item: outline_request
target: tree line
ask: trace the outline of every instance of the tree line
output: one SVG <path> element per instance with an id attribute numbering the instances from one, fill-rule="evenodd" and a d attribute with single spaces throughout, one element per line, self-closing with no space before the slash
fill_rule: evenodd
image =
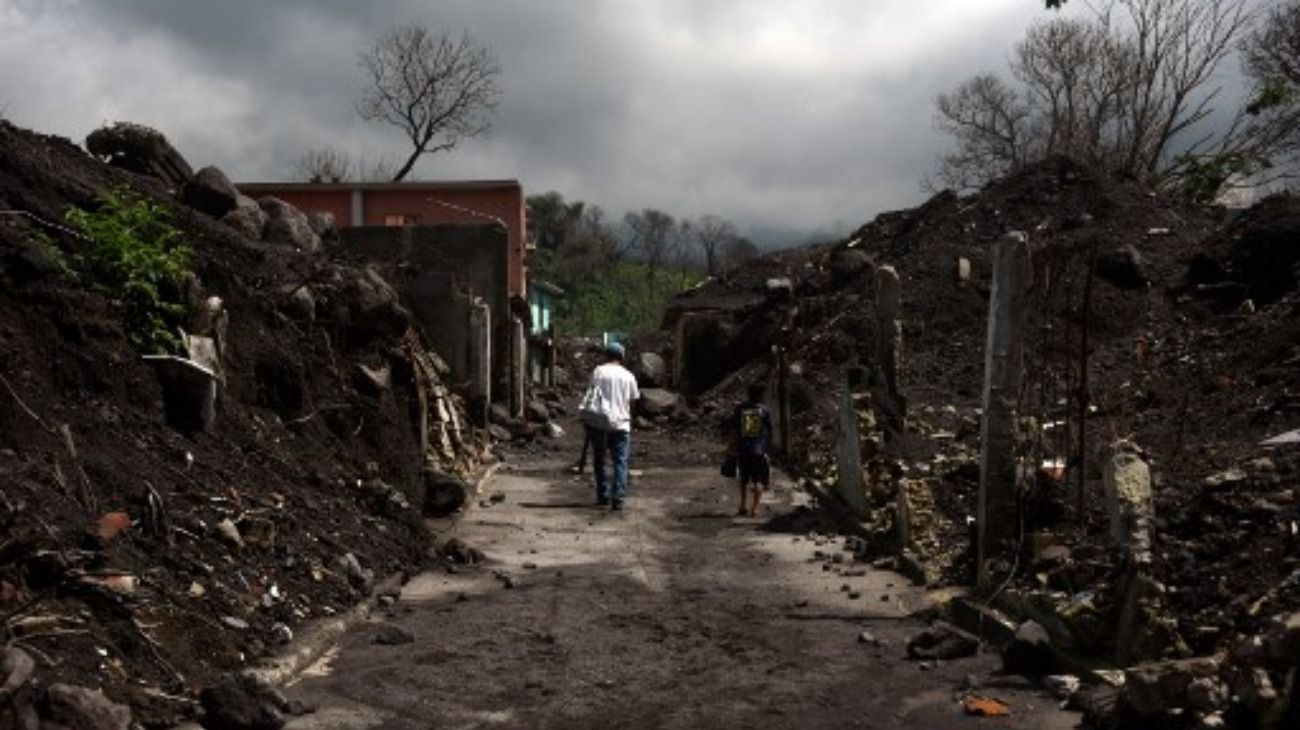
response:
<path id="1" fill-rule="evenodd" d="M 952 139 L 951 150 L 940 157 L 936 184 L 967 191 L 1051 156 L 1066 156 L 1102 171 L 1131 177 L 1209 203 L 1234 183 L 1256 183 L 1291 174 L 1300 142 L 1300 0 L 1281 0 L 1261 5 L 1245 0 L 1109 0 L 1091 3 L 1076 17 L 1057 16 L 1034 23 L 1014 48 L 1005 73 L 981 72 L 936 99 L 937 126 Z M 1239 102 L 1223 92 L 1229 60 L 1240 60 L 1247 87 Z"/>
<path id="2" fill-rule="evenodd" d="M 679 219 L 654 207 L 626 213 L 620 222 L 609 219 L 602 207 L 577 200 L 567 202 L 562 194 L 553 191 L 526 198 L 529 235 L 536 248 L 529 256 L 530 277 L 549 281 L 567 292 L 557 304 L 558 329 L 565 334 L 588 334 L 605 330 L 636 332 L 657 329 L 668 299 L 702 280 L 759 255 L 756 245 L 739 233 L 733 223 L 717 215 Z"/>

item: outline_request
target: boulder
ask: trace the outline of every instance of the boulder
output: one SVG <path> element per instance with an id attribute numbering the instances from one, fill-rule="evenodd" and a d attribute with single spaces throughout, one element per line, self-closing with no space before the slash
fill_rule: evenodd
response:
<path id="1" fill-rule="evenodd" d="M 851 281 L 865 268 L 871 264 L 870 257 L 864 252 L 858 249 L 843 249 L 832 254 L 830 266 L 834 280 L 841 283 Z"/>
<path id="2" fill-rule="evenodd" d="M 1001 651 L 1004 672 L 1036 678 L 1054 674 L 1057 668 L 1048 633 L 1041 625 L 1033 621 L 1026 621 L 1018 627 L 1014 637 Z"/>
<path id="3" fill-rule="evenodd" d="M 630 364 L 630 370 L 635 376 L 641 388 L 659 388 L 667 385 L 667 367 L 663 358 L 658 354 L 651 352 L 643 352 L 634 356 Z"/>
<path id="4" fill-rule="evenodd" d="M 472 490 L 471 486 L 454 474 L 431 470 L 424 473 L 423 484 L 424 494 L 422 502 L 422 513 L 427 517 L 446 517 L 463 508 Z"/>
<path id="5" fill-rule="evenodd" d="M 1226 699 L 1226 689 L 1218 677 L 1220 666 L 1218 659 L 1207 657 L 1144 664 L 1125 670 L 1124 700 L 1126 705 L 1139 716 L 1148 717 L 1163 715 L 1173 709 L 1190 709 L 1210 711 L 1221 706 Z"/>
<path id="6" fill-rule="evenodd" d="M 187 205 L 219 220 L 236 208 L 239 192 L 224 173 L 214 165 L 200 169 L 182 188 L 180 194 L 181 200 Z"/>
<path id="7" fill-rule="evenodd" d="M 235 206 L 221 218 L 223 222 L 235 229 L 245 237 L 255 241 L 261 241 L 268 217 L 256 200 L 242 194 L 237 196 Z"/>
<path id="8" fill-rule="evenodd" d="M 350 327 L 353 332 L 374 335 L 399 334 L 405 330 L 411 321 L 411 314 L 401 303 L 400 297 L 375 268 L 369 267 L 346 283 L 336 300 L 336 304 L 342 309 L 337 313 Z"/>
<path id="9" fill-rule="evenodd" d="M 354 588 L 365 594 L 369 594 L 374 582 L 374 571 L 363 567 L 353 552 L 348 552 L 338 558 L 336 566 Z"/>
<path id="10" fill-rule="evenodd" d="M 202 725 L 207 730 L 278 730 L 286 724 L 286 718 L 281 712 L 288 704 L 280 693 L 272 687 L 250 675 L 237 674 L 226 676 L 219 682 L 202 690 L 200 694 L 200 703 L 204 711 Z"/>
<path id="11" fill-rule="evenodd" d="M 650 418 L 672 414 L 681 402 L 678 394 L 664 389 L 656 388 L 641 389 L 641 399 L 638 403 L 638 407 L 641 413 Z"/>
<path id="12" fill-rule="evenodd" d="M 35 669 L 35 664 L 32 658 L 24 651 L 16 647 L 9 647 L 3 651 L 3 657 L 0 661 L 0 706 L 4 705 L 16 692 L 26 685 L 31 678 Z"/>
<path id="13" fill-rule="evenodd" d="M 337 240 L 338 236 L 334 214 L 327 211 L 312 211 L 307 214 L 309 226 L 322 240 Z"/>
<path id="14" fill-rule="evenodd" d="M 289 245 L 303 251 L 316 252 L 322 248 L 321 238 L 313 231 L 307 216 L 301 211 L 287 202 L 274 197 L 268 196 L 257 201 L 268 218 L 261 237 L 264 242 Z"/>
<path id="15" fill-rule="evenodd" d="M 501 426 L 508 426 L 514 422 L 509 410 L 506 406 L 498 403 L 494 403 L 489 408 L 489 422 Z"/>
<path id="16" fill-rule="evenodd" d="M 532 400 L 527 403 L 525 414 L 528 420 L 538 423 L 548 423 L 551 419 L 551 415 L 550 411 L 544 403 L 539 400 Z"/>
<path id="17" fill-rule="evenodd" d="M 907 645 L 908 658 L 920 660 L 948 660 L 976 655 L 979 648 L 979 640 L 971 634 L 943 622 L 938 622 L 910 639 Z"/>
<path id="18" fill-rule="evenodd" d="M 91 690 L 84 687 L 61 684 L 54 684 L 47 690 L 44 715 L 47 722 L 80 730 L 129 730 L 132 725 L 132 717 L 129 707 L 112 702 L 99 690 Z"/>
<path id="19" fill-rule="evenodd" d="M 293 318 L 310 322 L 315 320 L 316 312 L 316 300 L 312 289 L 305 284 L 292 289 L 287 304 L 287 309 Z"/>
<path id="20" fill-rule="evenodd" d="M 96 130 L 87 137 L 85 146 L 90 153 L 114 166 L 140 174 L 158 178 L 173 189 L 179 189 L 194 176 L 190 165 L 160 132 L 145 126 L 128 122 L 119 122 Z"/>
<path id="21" fill-rule="evenodd" d="M 1133 245 L 1129 244 L 1118 249 L 1098 256 L 1095 262 L 1095 273 L 1100 278 L 1123 290 L 1135 290 L 1147 287 L 1150 282 L 1144 268 L 1143 258 L 1140 253 Z"/>
<path id="22" fill-rule="evenodd" d="M 496 441 L 507 441 L 511 440 L 512 436 L 511 432 L 504 427 L 495 423 L 493 423 L 488 426 L 487 430 L 490 436 Z"/>

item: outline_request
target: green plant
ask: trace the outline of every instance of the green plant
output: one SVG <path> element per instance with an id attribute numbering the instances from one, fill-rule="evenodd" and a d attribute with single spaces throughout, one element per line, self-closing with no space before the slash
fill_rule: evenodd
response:
<path id="1" fill-rule="evenodd" d="M 175 332 L 188 312 L 182 287 L 190 271 L 192 251 L 182 240 L 181 232 L 171 224 L 165 208 L 124 187 L 118 187 L 101 194 L 92 210 L 73 208 L 65 214 L 71 226 L 87 240 L 72 255 L 72 267 L 92 289 L 120 301 L 123 307 L 126 331 L 135 346 L 144 352 L 177 352 L 181 344 Z"/>

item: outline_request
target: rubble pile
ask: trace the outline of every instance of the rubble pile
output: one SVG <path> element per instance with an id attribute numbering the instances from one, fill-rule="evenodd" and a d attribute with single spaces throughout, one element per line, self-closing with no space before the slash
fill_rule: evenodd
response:
<path id="1" fill-rule="evenodd" d="M 469 426 L 460 396 L 445 386 L 446 366 L 429 348 L 396 291 L 375 268 L 332 260 L 315 230 L 294 224 L 302 213 L 240 199 L 218 169 L 206 167 L 195 174 L 159 133 L 134 127 L 96 136 L 89 146 L 122 169 L 98 160 L 67 140 L 34 134 L 0 121 L 0 486 L 0 613 L 5 644 L 0 726 L 32 727 L 31 717 L 68 727 L 166 726 L 197 712 L 199 690 L 273 652 L 309 622 L 350 609 L 384 579 L 420 564 L 428 554 L 430 536 L 420 513 L 431 486 L 472 474 L 486 450 L 485 435 Z M 124 334 L 121 303 L 94 293 L 39 245 L 37 233 L 74 255 L 80 240 L 64 223 L 69 208 L 93 208 L 104 190 L 126 186 L 164 208 L 194 253 L 184 354 L 144 360 Z M 96 722 L 77 720 L 74 711 L 102 715 Z"/>
<path id="2" fill-rule="evenodd" d="M 791 415 L 789 466 L 823 494 L 837 491 L 837 412 L 846 392 L 856 412 L 866 506 L 860 514 L 874 550 L 920 561 L 929 582 L 973 582 L 971 549 L 979 472 L 979 437 L 992 244 L 1009 230 L 1026 232 L 1034 271 L 1025 347 L 1026 381 L 1019 405 L 1020 461 L 1029 466 L 1021 503 L 1026 522 L 1019 553 L 994 572 L 1009 577 L 998 603 L 1043 624 L 1057 646 L 1096 662 L 1128 665 L 1226 654 L 1299 610 L 1300 447 L 1260 445 L 1300 425 L 1300 201 L 1277 195 L 1242 213 L 1185 205 L 1150 192 L 1134 181 L 1103 179 L 1065 160 L 1054 160 L 998 182 L 967 198 L 943 192 L 915 210 L 883 214 L 840 242 L 769 256 L 714 279 L 675 301 L 668 325 L 699 312 L 711 321 L 721 353 L 741 352 L 740 362 L 717 373 L 697 372 L 692 402 L 708 411 L 737 400 L 750 382 L 766 382 L 774 399 L 777 362 L 772 346 L 785 350 Z M 1136 445 L 1150 474 L 1153 503 L 1140 516 L 1143 564 L 1112 540 L 1104 472 L 1119 442 Z M 876 306 L 878 269 L 888 264 L 902 279 L 900 398 L 888 394 Z M 1285 684 L 1286 676 L 1271 669 L 1270 682 Z M 1241 669 L 1229 658 L 1224 676 Z"/>

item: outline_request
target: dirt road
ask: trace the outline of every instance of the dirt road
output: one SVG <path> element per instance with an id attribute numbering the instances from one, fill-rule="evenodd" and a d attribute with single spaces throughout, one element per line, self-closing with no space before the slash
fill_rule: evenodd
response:
<path id="1" fill-rule="evenodd" d="M 1076 717 L 1056 710 L 1054 700 L 1017 679 L 991 676 L 998 661 L 990 654 L 926 667 L 905 658 L 905 641 L 923 625 L 908 615 L 927 604 L 927 595 L 897 575 L 847 561 L 827 568 L 813 554 L 843 550 L 839 542 L 769 529 L 804 498 L 789 482 L 776 485 L 766 518 L 737 518 L 734 495 L 694 446 L 638 434 L 634 446 L 632 497 L 627 510 L 616 514 L 594 507 L 589 485 L 568 474 L 560 456 L 518 458 L 489 484 L 487 494 L 504 494 L 504 501 L 477 506 L 455 529 L 462 540 L 484 551 L 490 560 L 483 568 L 424 574 L 408 584 L 391 615 L 360 631 L 289 690 L 291 696 L 317 707 L 316 713 L 293 720 L 289 728 L 699 728 L 713 725 L 730 728 L 1074 728 Z M 980 719 L 963 716 L 959 701 L 973 680 L 980 694 L 1001 698 L 1013 708 L 1010 718 Z M 414 642 L 392 646 L 373 643 L 383 624 L 396 625 L 413 635 Z M 868 631 L 881 645 L 859 640 Z"/>

